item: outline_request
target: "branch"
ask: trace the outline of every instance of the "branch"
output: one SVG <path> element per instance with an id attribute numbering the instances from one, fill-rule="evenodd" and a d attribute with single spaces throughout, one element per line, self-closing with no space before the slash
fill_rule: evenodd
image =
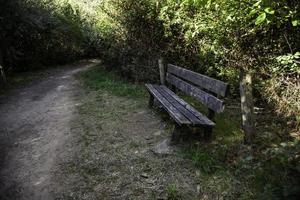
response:
<path id="1" fill-rule="evenodd" d="M 288 45 L 291 52 L 292 55 L 293 53 L 293 51 L 289 42 L 286 36 L 286 34 L 284 34 L 284 37 Z"/>

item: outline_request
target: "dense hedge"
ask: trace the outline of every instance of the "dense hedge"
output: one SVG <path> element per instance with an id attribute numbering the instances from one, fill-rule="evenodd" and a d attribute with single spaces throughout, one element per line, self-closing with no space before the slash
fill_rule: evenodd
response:
<path id="1" fill-rule="evenodd" d="M 119 70 L 127 77 L 137 81 L 157 81 L 157 60 L 159 56 L 164 56 L 169 62 L 184 66 L 193 70 L 228 81 L 235 90 L 237 87 L 239 69 L 245 69 L 251 71 L 255 78 L 255 90 L 257 97 L 263 98 L 275 104 L 279 112 L 296 117 L 300 112 L 299 60 L 300 42 L 300 26 L 299 1 L 293 0 L 284 1 L 255 0 L 247 1 L 225 0 L 164 0 L 160 1 L 152 0 L 111 0 L 101 5 L 102 18 L 98 20 L 102 29 L 106 31 L 103 41 L 103 52 L 102 57 L 110 66 Z"/>
<path id="2" fill-rule="evenodd" d="M 237 94 L 240 70 L 246 70 L 253 74 L 256 103 L 268 101 L 279 114 L 287 117 L 290 125 L 288 131 L 298 132 L 300 123 L 300 68 L 299 63 L 300 53 L 300 5 L 298 0 L 250 0 L 246 1 L 234 0 L 108 0 L 103 2 L 99 10 L 100 16 L 96 25 L 99 31 L 102 43 L 101 48 L 101 58 L 110 69 L 115 69 L 121 72 L 123 76 L 137 82 L 144 81 L 158 82 L 158 72 L 157 59 L 161 56 L 165 57 L 167 61 L 229 82 L 232 89 L 232 94 Z M 254 145 L 260 156 L 258 164 L 252 167 L 248 163 L 244 165 L 254 174 L 257 193 L 252 195 L 257 199 L 297 199 L 299 195 L 299 167 L 297 163 L 299 155 L 299 142 L 280 143 L 279 147 L 273 144 L 261 151 L 260 147 Z M 266 125 L 261 122 L 256 123 L 265 126 L 271 126 L 279 130 L 280 123 L 285 124 L 284 120 L 278 120 Z M 264 135 L 263 130 L 259 130 L 258 137 Z M 221 149 L 222 144 L 216 144 L 217 151 Z M 261 143 L 267 144 L 266 139 L 262 139 Z M 204 152 L 198 149 L 196 155 Z M 214 152 L 210 147 L 209 149 L 210 155 Z M 240 173 L 237 167 L 235 176 Z M 268 107 L 268 113 L 272 107 Z M 248 162 L 252 163 L 252 157 Z"/>
<path id="3" fill-rule="evenodd" d="M 69 62 L 82 56 L 89 54 L 91 39 L 90 34 L 91 30 L 82 15 L 80 8 L 73 6 L 67 1 L 62 2 L 47 0 L 38 0 L 40 1 L 30 0 L 25 1 L 19 0 L 0 0 L 0 48 L 3 60 L 6 71 L 19 71 L 26 70 L 43 66 Z"/>

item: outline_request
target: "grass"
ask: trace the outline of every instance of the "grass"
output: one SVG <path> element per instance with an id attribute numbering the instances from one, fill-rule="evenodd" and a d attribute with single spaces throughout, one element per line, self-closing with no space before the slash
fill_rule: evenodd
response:
<path id="1" fill-rule="evenodd" d="M 31 72 L 25 72 L 12 74 L 7 76 L 7 85 L 4 87 L 0 88 L 0 95 L 4 95 L 5 94 L 9 91 L 17 87 L 19 87 L 23 85 L 26 85 L 34 81 L 35 80 L 39 80 L 47 74 L 48 73 L 43 70 L 39 71 Z"/>
<path id="2" fill-rule="evenodd" d="M 272 113 L 268 115 L 258 116 L 257 124 L 258 126 L 256 140 L 250 145 L 243 145 L 243 133 L 240 127 L 241 124 L 239 106 L 234 104 L 234 100 L 230 100 L 228 108 L 222 113 L 216 116 L 216 126 L 213 131 L 213 140 L 211 144 L 195 142 L 182 152 L 180 155 L 190 159 L 201 172 L 199 180 L 204 186 L 204 191 L 205 195 L 212 199 L 224 198 L 229 199 L 298 199 L 300 196 L 300 164 L 299 166 L 300 144 L 298 139 L 287 137 L 283 132 L 287 129 L 284 124 L 284 120 L 280 121 L 277 116 Z M 204 108 L 189 97 L 182 97 L 196 108 L 205 114 L 206 110 Z M 272 119 L 277 121 L 276 125 Z"/>
<path id="3" fill-rule="evenodd" d="M 300 190 L 299 185 L 300 175 L 299 177 L 300 168 L 299 163 L 300 148 L 299 141 L 288 138 L 283 138 L 276 136 L 281 134 L 282 128 L 277 124 L 272 123 L 272 127 L 260 124 L 260 128 L 257 133 L 257 140 L 251 145 L 243 145 L 243 133 L 240 127 L 240 116 L 239 105 L 233 100 L 228 100 L 229 105 L 223 113 L 216 116 L 216 126 L 213 131 L 213 141 L 210 143 L 206 143 L 195 141 L 178 155 L 190 160 L 199 171 L 197 177 L 200 188 L 200 194 L 203 199 L 298 199 Z M 107 93 L 117 96 L 145 102 L 147 97 L 146 92 L 143 86 L 129 83 L 113 72 L 107 72 L 101 66 L 97 66 L 83 73 L 80 78 L 84 81 L 87 87 L 99 93 Z M 127 107 L 122 108 L 120 104 L 117 109 L 112 109 L 108 112 L 103 112 L 98 114 L 101 119 L 118 119 L 118 116 L 127 112 L 131 109 Z M 182 199 L 180 188 L 173 184 L 169 184 L 166 189 L 168 199 Z M 206 112 L 205 108 L 189 97 L 182 97 L 196 108 L 202 112 Z M 138 148 L 139 144 L 132 140 L 129 144 L 129 148 L 134 149 Z M 101 95 L 98 100 L 105 101 L 105 96 Z M 272 119 L 272 115 L 263 116 L 263 117 Z M 84 139 L 89 145 L 90 139 Z M 265 119 L 259 119 L 258 122 L 267 120 Z"/>
<path id="4" fill-rule="evenodd" d="M 103 66 L 99 65 L 98 65 L 87 71 L 83 72 L 80 76 L 82 80 L 85 80 L 85 83 L 88 88 L 97 91 L 104 91 L 116 96 L 131 98 L 137 99 L 141 99 L 145 98 L 146 94 L 146 92 L 143 86 L 129 83 L 127 81 L 123 80 L 120 76 L 113 72 L 108 72 L 104 70 Z"/>
<path id="5" fill-rule="evenodd" d="M 64 196 L 73 199 L 157 199 L 160 197 L 172 199 L 192 199 L 187 197 L 193 197 L 198 196 L 196 192 L 189 187 L 194 187 L 194 177 L 189 177 L 184 174 L 190 174 L 194 168 L 191 163 L 185 164 L 187 160 L 175 155 L 171 157 L 162 158 L 152 153 L 151 148 L 162 140 L 169 134 L 164 130 L 165 122 L 161 122 L 153 111 L 147 107 L 147 94 L 143 86 L 130 83 L 127 82 L 113 72 L 106 72 L 100 65 L 91 68 L 87 71 L 82 72 L 78 76 L 79 82 L 84 90 L 79 91 L 83 93 L 79 96 L 80 104 L 77 108 L 76 117 L 72 123 L 72 135 L 76 135 L 76 146 L 74 150 L 77 157 L 70 162 L 66 164 L 66 174 L 71 177 L 76 177 L 76 182 L 72 183 L 66 179 L 66 184 L 72 187 L 71 192 Z M 179 187 L 168 187 L 173 183 L 184 183 Z M 153 136 L 157 131 L 161 131 L 160 136 Z"/>
<path id="6" fill-rule="evenodd" d="M 179 189 L 178 188 L 176 184 L 172 184 L 168 185 L 166 189 L 167 191 L 167 199 L 170 200 L 181 200 L 182 198 L 182 196 Z"/>

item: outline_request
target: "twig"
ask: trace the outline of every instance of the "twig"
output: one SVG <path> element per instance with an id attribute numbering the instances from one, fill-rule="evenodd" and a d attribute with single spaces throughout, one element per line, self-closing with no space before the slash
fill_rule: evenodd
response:
<path id="1" fill-rule="evenodd" d="M 294 60 L 295 63 L 300 64 L 300 61 Z"/>
<path id="2" fill-rule="evenodd" d="M 290 49 L 291 53 L 292 55 L 293 53 L 293 51 L 289 42 L 286 36 L 286 34 L 284 34 L 284 37 Z"/>

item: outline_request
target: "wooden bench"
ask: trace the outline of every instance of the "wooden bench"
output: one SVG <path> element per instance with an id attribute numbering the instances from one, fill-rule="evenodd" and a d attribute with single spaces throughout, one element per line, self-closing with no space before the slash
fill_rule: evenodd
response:
<path id="1" fill-rule="evenodd" d="M 211 137 L 212 129 L 215 125 L 213 119 L 216 113 L 221 113 L 224 109 L 224 102 L 219 97 L 225 97 L 228 86 L 229 85 L 223 82 L 194 72 L 168 63 L 166 77 L 166 81 L 171 89 L 164 85 L 146 84 L 146 88 L 148 89 L 150 95 L 149 104 L 152 107 L 154 103 L 154 99 L 157 100 L 168 113 L 176 122 L 172 138 L 174 141 L 178 140 L 182 131 L 187 130 L 186 127 L 199 128 L 204 129 L 205 138 L 209 140 Z M 193 97 L 203 104 L 208 110 L 208 115 L 206 116 L 198 111 L 185 101 L 175 94 L 176 88 L 188 95 Z"/>

